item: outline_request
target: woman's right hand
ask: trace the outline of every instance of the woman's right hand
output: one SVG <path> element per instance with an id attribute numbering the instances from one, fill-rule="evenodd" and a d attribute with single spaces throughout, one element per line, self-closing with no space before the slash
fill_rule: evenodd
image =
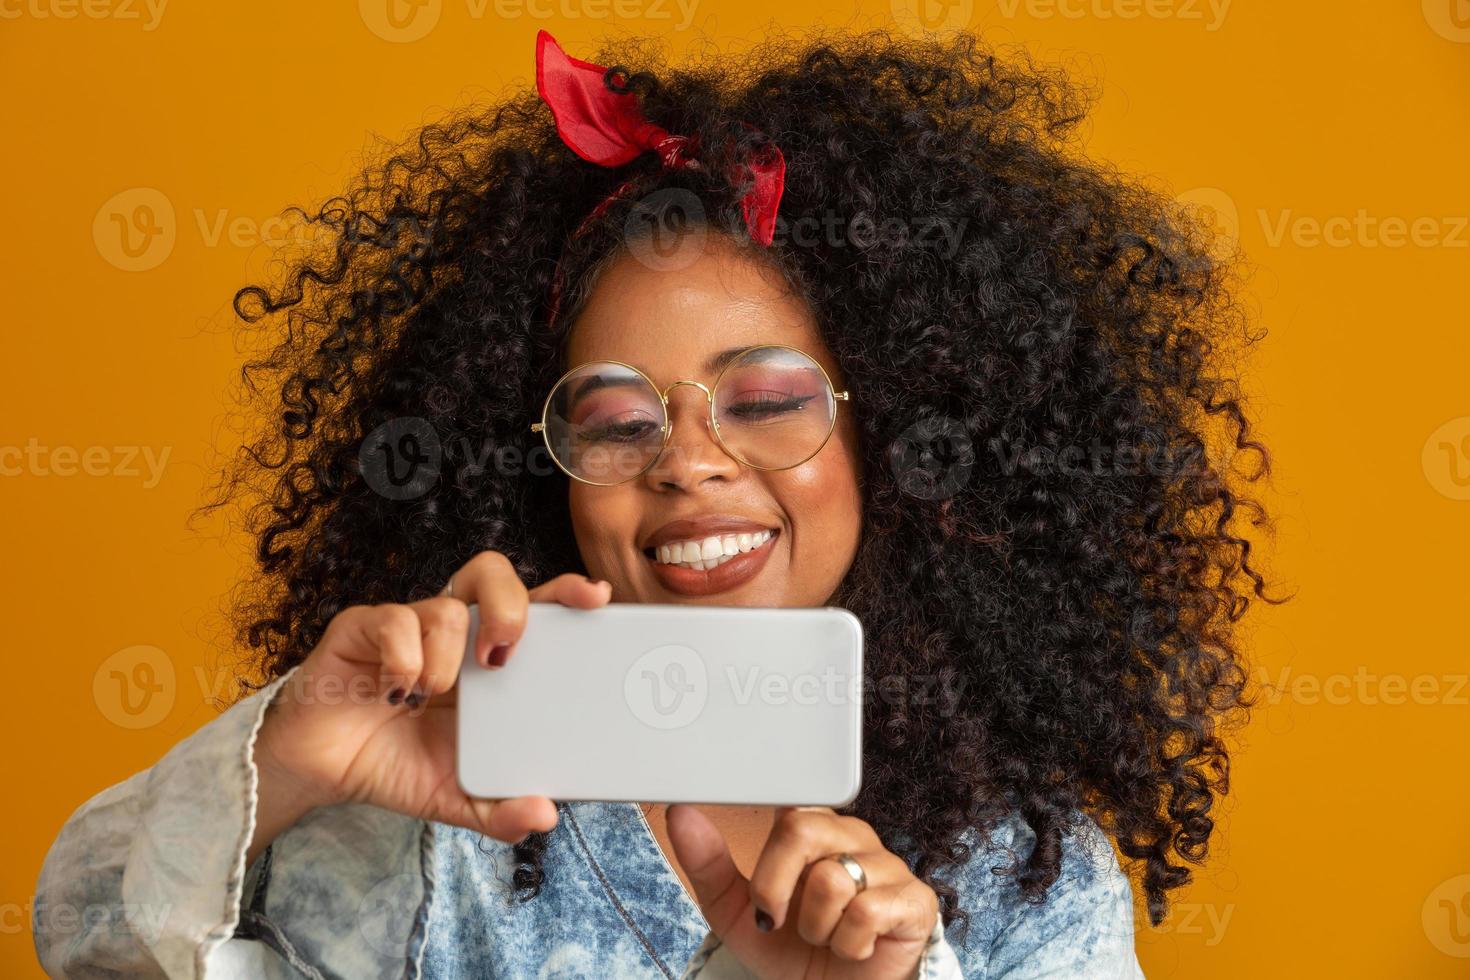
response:
<path id="1" fill-rule="evenodd" d="M 503 553 L 488 551 L 478 554 L 453 575 L 453 597 L 442 596 L 406 604 L 389 603 L 345 608 L 330 621 L 321 639 L 267 709 L 254 748 L 259 780 L 256 832 L 247 855 L 248 863 L 273 839 L 313 807 L 345 802 L 367 803 L 420 818 L 462 826 L 511 843 L 534 831 L 550 831 L 558 819 L 554 803 L 544 795 L 497 800 L 470 797 L 459 787 L 455 766 L 456 685 L 467 643 L 470 603 L 478 604 L 480 623 L 475 645 L 476 658 L 485 666 L 492 650 L 508 657 L 524 630 L 529 601 L 547 601 L 588 609 L 608 603 L 611 585 L 568 572 L 528 591 Z"/>

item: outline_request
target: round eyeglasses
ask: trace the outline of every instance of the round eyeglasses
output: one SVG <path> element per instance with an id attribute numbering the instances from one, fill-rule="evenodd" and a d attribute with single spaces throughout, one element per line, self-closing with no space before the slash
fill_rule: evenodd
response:
<path id="1" fill-rule="evenodd" d="M 710 429 L 725 452 L 742 464 L 761 470 L 786 470 L 806 462 L 824 447 L 835 426 L 836 402 L 849 400 L 848 391 L 835 392 L 828 374 L 812 356 L 786 345 L 760 345 L 733 352 L 710 388 L 695 380 L 677 380 L 661 391 L 644 372 L 629 364 L 608 360 L 588 362 L 569 370 L 554 384 L 543 405 L 542 418 L 530 428 L 542 433 L 553 461 L 572 478 L 594 485 L 611 487 L 645 474 L 661 458 L 673 431 L 668 412 L 668 392 L 683 384 L 703 390 L 708 404 Z"/>

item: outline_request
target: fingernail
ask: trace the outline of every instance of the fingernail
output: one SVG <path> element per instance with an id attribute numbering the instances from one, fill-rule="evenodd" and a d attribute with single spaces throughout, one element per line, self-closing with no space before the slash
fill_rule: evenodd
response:
<path id="1" fill-rule="evenodd" d="M 478 662 L 483 666 L 488 666 L 488 657 L 494 641 L 487 623 L 477 632 L 475 644 L 475 655 Z"/>
<path id="2" fill-rule="evenodd" d="M 406 692 L 401 688 L 395 688 L 388 694 L 387 699 L 390 704 L 396 705 L 402 702 L 405 698 Z"/>
<path id="3" fill-rule="evenodd" d="M 492 669 L 497 669 L 503 667 L 507 661 L 510 649 L 510 644 L 497 644 L 489 652 L 486 666 Z"/>
<path id="4" fill-rule="evenodd" d="M 769 914 L 757 907 L 755 910 L 755 922 L 758 929 L 763 932 L 769 932 L 773 926 L 773 921 Z"/>

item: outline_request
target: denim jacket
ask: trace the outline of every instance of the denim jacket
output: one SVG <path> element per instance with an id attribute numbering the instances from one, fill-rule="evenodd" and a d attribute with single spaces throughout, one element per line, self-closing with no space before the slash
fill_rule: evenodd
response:
<path id="1" fill-rule="evenodd" d="M 247 869 L 244 858 L 254 830 L 257 783 L 252 746 L 266 707 L 289 673 L 234 705 L 171 749 L 158 763 L 95 795 L 71 815 L 45 858 L 31 921 L 38 957 L 50 977 L 130 976 L 221 980 L 298 977 L 368 980 L 494 977 L 749 980 L 753 975 L 722 946 L 668 862 L 636 803 L 563 802 L 543 859 L 546 876 L 539 896 L 512 902 L 513 847 L 467 830 L 357 803 L 317 808 L 276 838 Z M 973 920 L 962 943 L 937 922 L 913 977 L 928 980 L 1050 977 L 1141 978 L 1134 953 L 1131 890 L 1104 835 L 1089 821 L 1087 835 L 1065 840 L 1061 875 L 1042 906 L 1030 905 L 989 869 L 1035 841 L 1024 825 L 1002 826 L 959 872 L 947 876 Z"/>

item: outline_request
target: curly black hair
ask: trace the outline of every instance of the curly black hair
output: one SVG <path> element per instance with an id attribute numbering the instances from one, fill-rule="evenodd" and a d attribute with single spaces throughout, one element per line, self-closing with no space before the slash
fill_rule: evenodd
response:
<path id="1" fill-rule="evenodd" d="M 938 891 L 946 922 L 965 914 L 936 872 L 970 857 L 961 835 L 1018 814 L 1036 834 L 1036 846 L 1010 869 L 1026 897 L 1039 902 L 1059 873 L 1061 841 L 1087 813 L 1105 829 L 1142 885 L 1153 924 L 1207 853 L 1218 799 L 1228 792 L 1227 734 L 1253 703 L 1235 626 L 1254 597 L 1276 603 L 1252 560 L 1251 527 L 1271 529 L 1266 509 L 1247 493 L 1270 469 L 1231 368 L 1258 336 L 1239 302 L 1242 263 L 1194 211 L 1078 152 L 1078 131 L 1093 95 L 1060 67 L 1039 66 L 1022 51 L 1000 56 L 970 33 L 920 38 L 873 31 L 769 38 L 752 50 L 669 68 L 649 41 L 605 41 L 606 84 L 635 92 L 648 116 L 674 134 L 699 135 L 702 169 L 665 170 L 651 152 L 611 170 L 581 160 L 558 138 L 549 110 L 528 87 L 491 106 L 454 110 L 364 166 L 344 193 L 313 209 L 288 209 L 304 237 L 276 283 L 240 288 L 233 309 L 267 341 L 241 368 L 245 403 L 263 422 L 222 473 L 209 509 L 241 497 L 259 568 L 234 602 L 233 621 L 258 677 L 275 677 L 302 660 L 345 606 L 428 598 L 472 554 L 501 550 L 530 585 L 583 567 L 571 530 L 564 477 L 546 467 L 488 465 L 487 460 L 532 459 L 539 444 L 527 426 L 563 365 L 563 341 L 598 272 L 648 220 L 697 220 L 778 269 L 806 299 L 853 392 L 865 479 L 864 524 L 857 556 L 834 601 L 861 617 L 873 677 L 928 678 L 937 697 L 877 696 L 866 703 L 863 792 L 848 809 L 890 841 L 911 841 L 914 871 Z M 404 419 L 422 420 L 445 460 L 411 493 L 381 493 L 366 466 L 365 439 Z M 788 165 L 776 241 L 758 249 L 745 236 L 733 163 L 757 147 L 764 133 L 780 147 Z M 535 895 L 543 878 L 544 834 L 519 843 L 521 897 Z M 548 330 L 548 291 L 558 259 L 566 263 L 569 305 Z M 581 238 L 570 233 L 616 185 L 635 182 Z"/>

